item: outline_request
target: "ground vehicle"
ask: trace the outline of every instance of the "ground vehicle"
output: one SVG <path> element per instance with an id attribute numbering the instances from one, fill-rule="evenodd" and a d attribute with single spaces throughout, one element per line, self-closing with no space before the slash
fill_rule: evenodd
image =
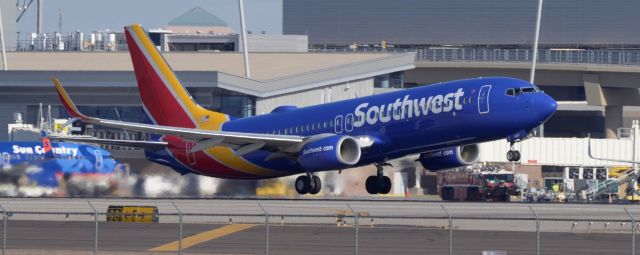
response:
<path id="1" fill-rule="evenodd" d="M 515 195 L 517 191 L 514 181 L 514 176 L 512 172 L 486 172 L 464 171 L 448 171 L 438 173 L 438 189 L 443 200 L 479 201 L 491 200 L 492 201 L 508 201 L 512 195 Z"/>
<path id="2" fill-rule="evenodd" d="M 514 174 L 511 172 L 500 172 L 496 173 L 491 172 L 487 173 L 481 173 L 484 184 L 484 194 L 485 199 L 491 199 L 495 201 L 509 201 L 511 195 L 515 195 L 517 191 L 514 181 Z"/>

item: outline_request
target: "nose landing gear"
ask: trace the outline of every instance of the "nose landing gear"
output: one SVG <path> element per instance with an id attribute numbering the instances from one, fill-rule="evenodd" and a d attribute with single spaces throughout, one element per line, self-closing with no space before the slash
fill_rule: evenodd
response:
<path id="1" fill-rule="evenodd" d="M 510 149 L 507 153 L 507 160 L 511 162 L 516 162 L 520 160 L 521 159 L 521 155 L 519 151 L 512 148 L 515 142 L 510 142 Z"/>
<path id="2" fill-rule="evenodd" d="M 377 169 L 377 175 L 370 176 L 366 179 L 365 186 L 366 189 L 369 194 L 387 194 L 390 192 L 392 185 L 390 178 L 388 176 L 384 176 L 383 171 L 383 165 L 391 165 L 387 163 L 381 163 L 379 164 L 375 164 Z"/>

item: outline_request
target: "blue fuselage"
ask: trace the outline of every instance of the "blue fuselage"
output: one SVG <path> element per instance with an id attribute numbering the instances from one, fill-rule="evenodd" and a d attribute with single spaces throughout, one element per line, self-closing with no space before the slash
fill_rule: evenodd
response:
<path id="1" fill-rule="evenodd" d="M 478 143 L 505 138 L 520 134 L 525 134 L 543 123 L 555 112 L 557 105 L 553 99 L 528 82 L 511 78 L 479 78 L 448 82 L 348 100 L 301 108 L 284 107 L 272 113 L 248 118 L 237 119 L 224 123 L 222 130 L 226 131 L 303 136 L 307 137 L 320 134 L 340 134 L 355 137 L 365 136 L 375 141 L 371 147 L 363 149 L 361 159 L 355 166 L 384 162 L 390 159 L 461 145 Z M 305 171 L 294 158 L 265 159 L 272 153 L 268 151 L 257 151 L 244 156 L 245 159 L 259 166 L 281 172 L 285 176 Z"/>
<path id="2" fill-rule="evenodd" d="M 53 187 L 57 186 L 56 174 L 71 175 L 87 175 L 94 174 L 101 175 L 114 173 L 117 163 L 109 152 L 99 147 L 81 144 L 63 142 L 55 143 L 51 143 L 52 153 L 45 153 L 42 142 L 0 142 L 0 173 L 11 176 L 19 176 L 24 175 L 28 176 L 30 180 L 41 186 Z"/>

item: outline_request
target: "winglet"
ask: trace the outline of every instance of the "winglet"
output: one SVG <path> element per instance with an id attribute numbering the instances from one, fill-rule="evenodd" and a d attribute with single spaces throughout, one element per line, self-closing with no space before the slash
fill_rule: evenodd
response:
<path id="1" fill-rule="evenodd" d="M 56 88 L 59 97 L 62 104 L 67 111 L 69 115 L 75 118 L 79 118 L 82 119 L 87 117 L 79 112 L 79 111 L 73 102 L 68 95 L 66 91 L 62 86 L 60 82 L 57 78 L 52 78 L 52 80 Z"/>

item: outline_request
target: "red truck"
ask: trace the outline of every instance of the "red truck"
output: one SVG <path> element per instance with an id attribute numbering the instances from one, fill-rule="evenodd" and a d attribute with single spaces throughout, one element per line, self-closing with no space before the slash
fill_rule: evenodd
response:
<path id="1" fill-rule="evenodd" d="M 447 171 L 438 173 L 438 189 L 443 200 L 450 201 L 509 201 L 511 195 L 515 195 L 517 191 L 514 182 L 514 175 L 510 172 L 483 172 L 461 171 Z"/>

